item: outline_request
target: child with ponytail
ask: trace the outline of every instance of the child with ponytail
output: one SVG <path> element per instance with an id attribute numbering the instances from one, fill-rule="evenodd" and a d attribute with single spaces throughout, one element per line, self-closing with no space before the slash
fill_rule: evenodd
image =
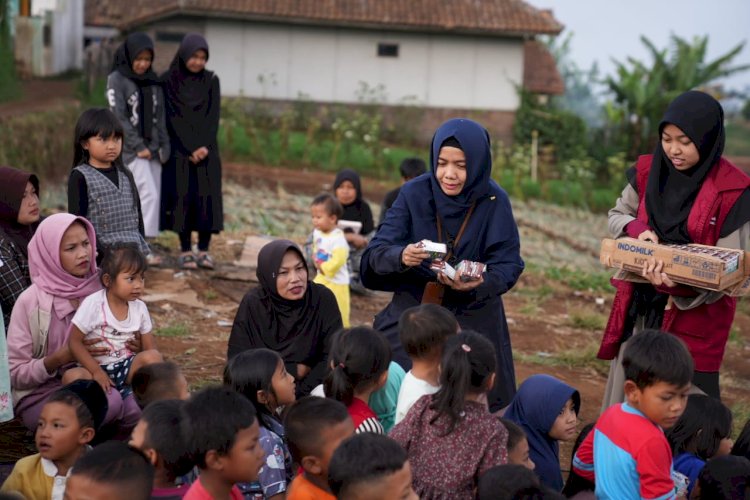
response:
<path id="1" fill-rule="evenodd" d="M 324 391 L 326 396 L 339 401 L 346 405 L 355 427 L 355 433 L 370 432 L 385 434 L 382 425 L 369 405 L 370 396 L 386 384 L 391 356 L 390 346 L 382 333 L 367 327 L 356 327 L 343 330 L 336 334 L 330 353 L 331 370 L 324 382 Z"/>
<path id="2" fill-rule="evenodd" d="M 487 395 L 495 383 L 495 353 L 492 343 L 476 332 L 466 330 L 446 340 L 441 365 L 440 388 L 435 394 L 422 396 L 413 406 L 403 421 L 396 425 L 390 435 L 406 449 L 412 470 L 414 489 L 422 499 L 442 498 L 473 499 L 479 477 L 489 468 L 508 463 L 507 442 L 509 433 L 499 420 L 488 412 Z"/>

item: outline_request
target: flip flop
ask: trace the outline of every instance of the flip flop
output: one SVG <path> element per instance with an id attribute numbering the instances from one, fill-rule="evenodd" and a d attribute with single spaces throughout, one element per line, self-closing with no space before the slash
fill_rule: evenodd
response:
<path id="1" fill-rule="evenodd" d="M 197 260 L 197 265 L 202 268 L 212 270 L 215 268 L 215 263 L 212 257 L 208 253 L 204 253 L 199 256 Z"/>
<path id="2" fill-rule="evenodd" d="M 186 255 L 182 255 L 178 257 L 178 263 L 181 269 L 198 269 L 198 265 L 195 257 L 191 254 Z"/>

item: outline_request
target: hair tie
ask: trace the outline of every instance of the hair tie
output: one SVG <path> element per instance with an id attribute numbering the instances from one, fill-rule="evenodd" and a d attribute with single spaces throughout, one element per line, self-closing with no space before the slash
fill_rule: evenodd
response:
<path id="1" fill-rule="evenodd" d="M 343 369 L 345 368 L 345 366 L 343 362 L 341 362 L 338 364 L 338 368 L 339 367 Z"/>
<path id="2" fill-rule="evenodd" d="M 470 346 L 466 344 L 462 344 L 461 347 L 463 350 L 464 351 L 468 353 L 471 352 L 471 348 Z"/>

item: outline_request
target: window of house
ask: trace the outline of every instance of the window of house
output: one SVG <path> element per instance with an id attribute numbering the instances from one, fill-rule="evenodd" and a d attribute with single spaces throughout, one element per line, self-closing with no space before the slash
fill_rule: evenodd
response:
<path id="1" fill-rule="evenodd" d="M 399 45 L 392 43 L 378 43 L 378 57 L 398 57 L 399 51 Z"/>
<path id="2" fill-rule="evenodd" d="M 42 31 L 43 39 L 43 46 L 46 47 L 50 47 L 52 43 L 52 35 L 51 24 L 47 23 L 43 25 L 43 33 Z"/>
<path id="3" fill-rule="evenodd" d="M 157 31 L 156 34 L 156 41 L 160 42 L 177 43 L 181 43 L 186 33 L 171 32 Z"/>

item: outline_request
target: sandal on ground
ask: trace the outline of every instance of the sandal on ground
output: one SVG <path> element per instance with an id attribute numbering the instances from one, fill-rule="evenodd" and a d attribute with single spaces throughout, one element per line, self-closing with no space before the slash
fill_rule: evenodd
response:
<path id="1" fill-rule="evenodd" d="M 198 267 L 195 256 L 191 254 L 183 255 L 178 257 L 178 263 L 181 269 L 197 269 Z"/>
<path id="2" fill-rule="evenodd" d="M 198 256 L 197 265 L 202 268 L 212 270 L 215 268 L 215 263 L 212 257 L 208 253 L 204 253 Z"/>
<path id="3" fill-rule="evenodd" d="M 163 259 L 158 255 L 151 253 L 146 256 L 147 263 L 149 267 L 158 267 L 162 265 L 163 261 Z"/>

